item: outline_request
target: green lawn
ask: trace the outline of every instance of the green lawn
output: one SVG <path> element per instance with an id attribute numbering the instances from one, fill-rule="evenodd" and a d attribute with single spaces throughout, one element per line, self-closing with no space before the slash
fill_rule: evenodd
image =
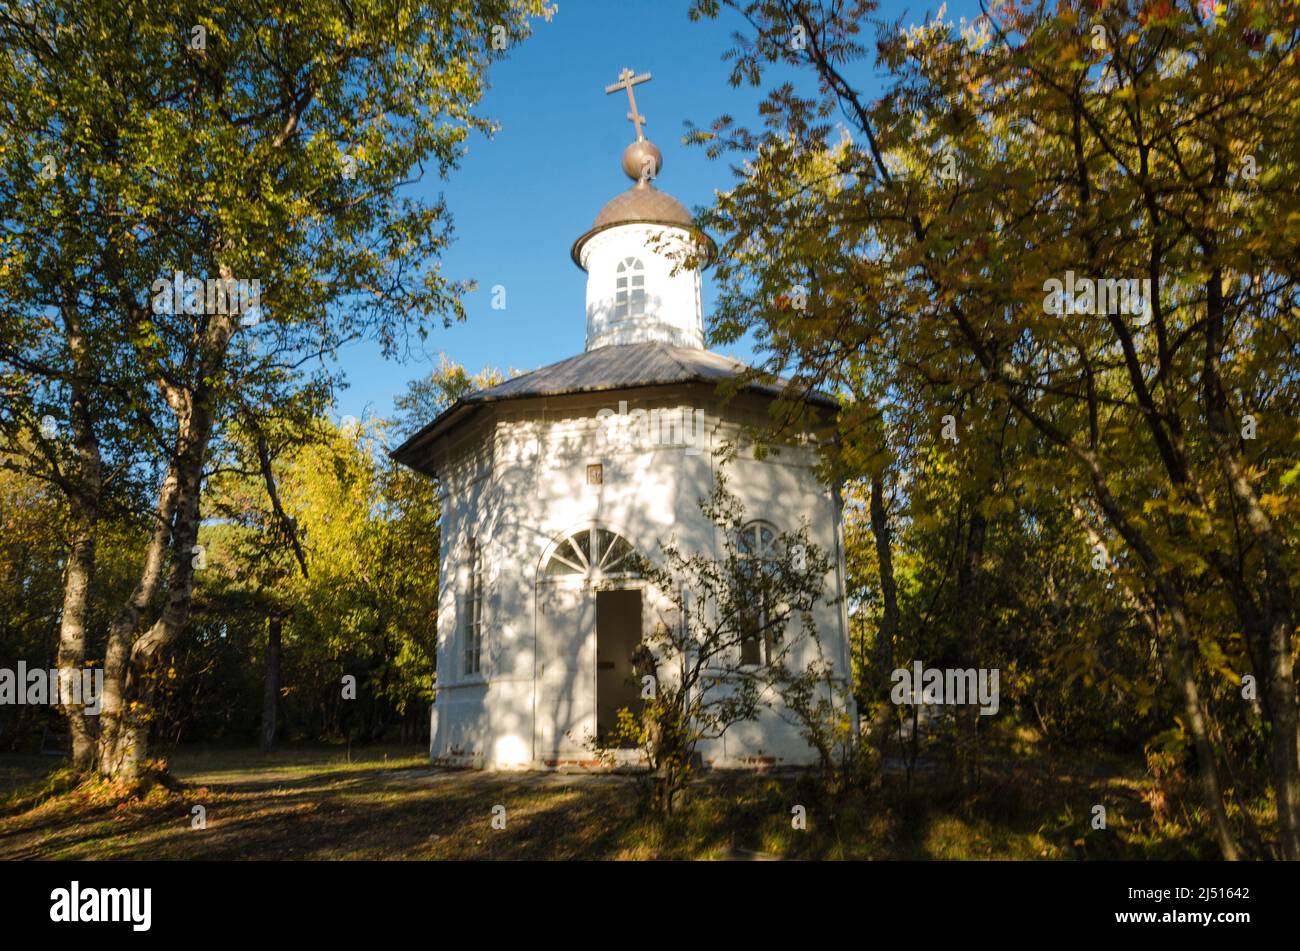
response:
<path id="1" fill-rule="evenodd" d="M 683 812 L 663 826 L 638 816 L 634 791 L 625 777 L 479 773 L 430 769 L 423 749 L 387 747 L 353 751 L 301 750 L 266 755 L 242 750 L 191 750 L 172 757 L 171 770 L 182 783 L 176 791 L 157 787 L 142 799 L 111 803 L 50 773 L 61 764 L 50 758 L 0 756 L 0 859 L 48 858 L 91 859 L 553 859 L 728 858 L 757 853 L 788 858 L 935 859 L 1213 858 L 1202 837 L 1156 833 L 1141 797 L 1143 781 L 1091 758 L 1087 770 L 1049 770 L 1030 759 L 987 764 L 978 793 L 965 794 L 941 773 L 919 780 L 908 793 L 901 777 L 891 775 L 881 788 L 832 803 L 823 799 L 810 777 L 794 775 L 716 774 L 696 785 Z M 1093 831 L 1088 820 L 1093 803 L 1107 804 L 1108 830 Z M 791 808 L 805 806 L 807 831 L 792 829 Z M 206 829 L 192 829 L 193 806 L 206 809 Z M 493 807 L 505 806 L 505 829 L 492 828 Z"/>

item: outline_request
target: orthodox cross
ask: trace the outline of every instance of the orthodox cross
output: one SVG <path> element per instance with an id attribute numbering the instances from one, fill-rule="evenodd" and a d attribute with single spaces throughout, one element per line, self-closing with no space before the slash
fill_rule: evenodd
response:
<path id="1" fill-rule="evenodd" d="M 605 90 L 608 95 L 614 93 L 621 89 L 627 89 L 631 110 L 626 117 L 633 122 L 638 142 L 645 139 L 641 125 L 646 121 L 644 116 L 638 115 L 632 86 L 642 83 L 651 79 L 651 73 L 637 75 L 629 68 L 624 68 L 619 75 L 620 82 L 607 86 Z"/>

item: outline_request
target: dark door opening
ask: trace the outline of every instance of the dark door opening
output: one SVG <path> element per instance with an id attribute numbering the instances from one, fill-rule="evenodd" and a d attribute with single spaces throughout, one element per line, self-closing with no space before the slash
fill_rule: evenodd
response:
<path id="1" fill-rule="evenodd" d="M 613 734 L 620 709 L 627 708 L 636 714 L 641 708 L 641 684 L 634 671 L 633 656 L 642 640 L 641 591 L 636 589 L 597 591 L 597 661 L 596 665 L 597 729 L 600 742 L 607 746 L 629 747 L 635 744 L 626 738 L 614 739 Z"/>

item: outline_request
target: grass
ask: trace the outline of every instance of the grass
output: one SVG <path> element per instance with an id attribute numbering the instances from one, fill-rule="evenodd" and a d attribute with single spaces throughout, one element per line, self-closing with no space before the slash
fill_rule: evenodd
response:
<path id="1" fill-rule="evenodd" d="M 494 774 L 430 769 L 423 748 L 373 747 L 348 754 L 334 749 L 293 750 L 267 755 L 244 750 L 188 750 L 174 756 L 169 764 L 178 788 L 155 787 L 142 797 L 117 802 L 92 786 L 75 786 L 50 758 L 0 757 L 0 859 L 712 859 L 761 855 L 800 859 L 982 859 L 1213 858 L 1203 837 L 1154 827 L 1141 797 L 1146 779 L 1093 756 L 1070 770 L 1020 755 L 988 760 L 977 792 L 965 792 L 942 770 L 918 778 L 909 792 L 901 777 L 892 775 L 875 789 L 830 801 L 810 775 L 714 774 L 694 785 L 683 810 L 664 824 L 638 814 L 634 789 L 623 777 L 549 774 Z M 1091 808 L 1107 803 L 1107 831 L 1091 829 Z M 798 804 L 806 809 L 807 829 L 793 829 L 791 809 Z M 494 806 L 505 806 L 505 829 L 492 828 Z M 194 806 L 205 809 L 206 827 L 193 828 Z"/>

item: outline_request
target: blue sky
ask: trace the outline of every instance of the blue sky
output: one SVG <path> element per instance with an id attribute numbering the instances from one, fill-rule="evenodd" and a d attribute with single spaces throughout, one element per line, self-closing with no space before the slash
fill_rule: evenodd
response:
<path id="1" fill-rule="evenodd" d="M 537 21 L 533 36 L 493 68 L 481 111 L 502 126 L 494 137 L 474 136 L 460 168 L 444 182 L 434 176 L 415 187 L 444 194 L 455 221 L 455 242 L 442 261 L 447 276 L 478 281 L 478 289 L 465 298 L 467 320 L 447 330 L 435 327 L 422 351 L 401 362 L 384 360 L 372 344 L 354 344 L 339 353 L 350 388 L 338 392 L 335 416 L 386 416 L 408 380 L 429 374 L 441 353 L 475 371 L 485 366 L 529 370 L 582 352 L 585 342 L 585 275 L 569 259 L 570 244 L 588 228 L 604 203 L 631 184 L 620 169 L 621 152 L 633 136 L 626 94 L 604 95 L 624 67 L 654 74 L 651 82 L 636 86 L 638 112 L 647 117 L 646 134 L 664 154 L 664 167 L 655 184 L 693 209 L 710 203 L 714 189 L 727 188 L 732 178 L 726 161 L 709 162 L 702 149 L 681 145 L 686 120 L 704 127 L 723 112 L 754 125 L 758 90 L 728 85 L 729 64 L 720 57 L 742 20 L 726 11 L 716 22 L 690 23 L 687 0 L 562 0 L 551 22 Z M 917 22 L 935 5 L 885 0 L 880 13 L 892 19 L 905 11 Z M 499 284 L 507 290 L 505 310 L 490 308 L 492 287 Z M 714 292 L 706 271 L 703 297 L 706 316 L 712 311 Z M 873 95 L 878 89 L 870 75 L 857 75 L 853 81 Z M 978 12 L 971 2 L 949 6 L 960 13 Z M 725 350 L 744 360 L 748 352 L 735 347 Z"/>

